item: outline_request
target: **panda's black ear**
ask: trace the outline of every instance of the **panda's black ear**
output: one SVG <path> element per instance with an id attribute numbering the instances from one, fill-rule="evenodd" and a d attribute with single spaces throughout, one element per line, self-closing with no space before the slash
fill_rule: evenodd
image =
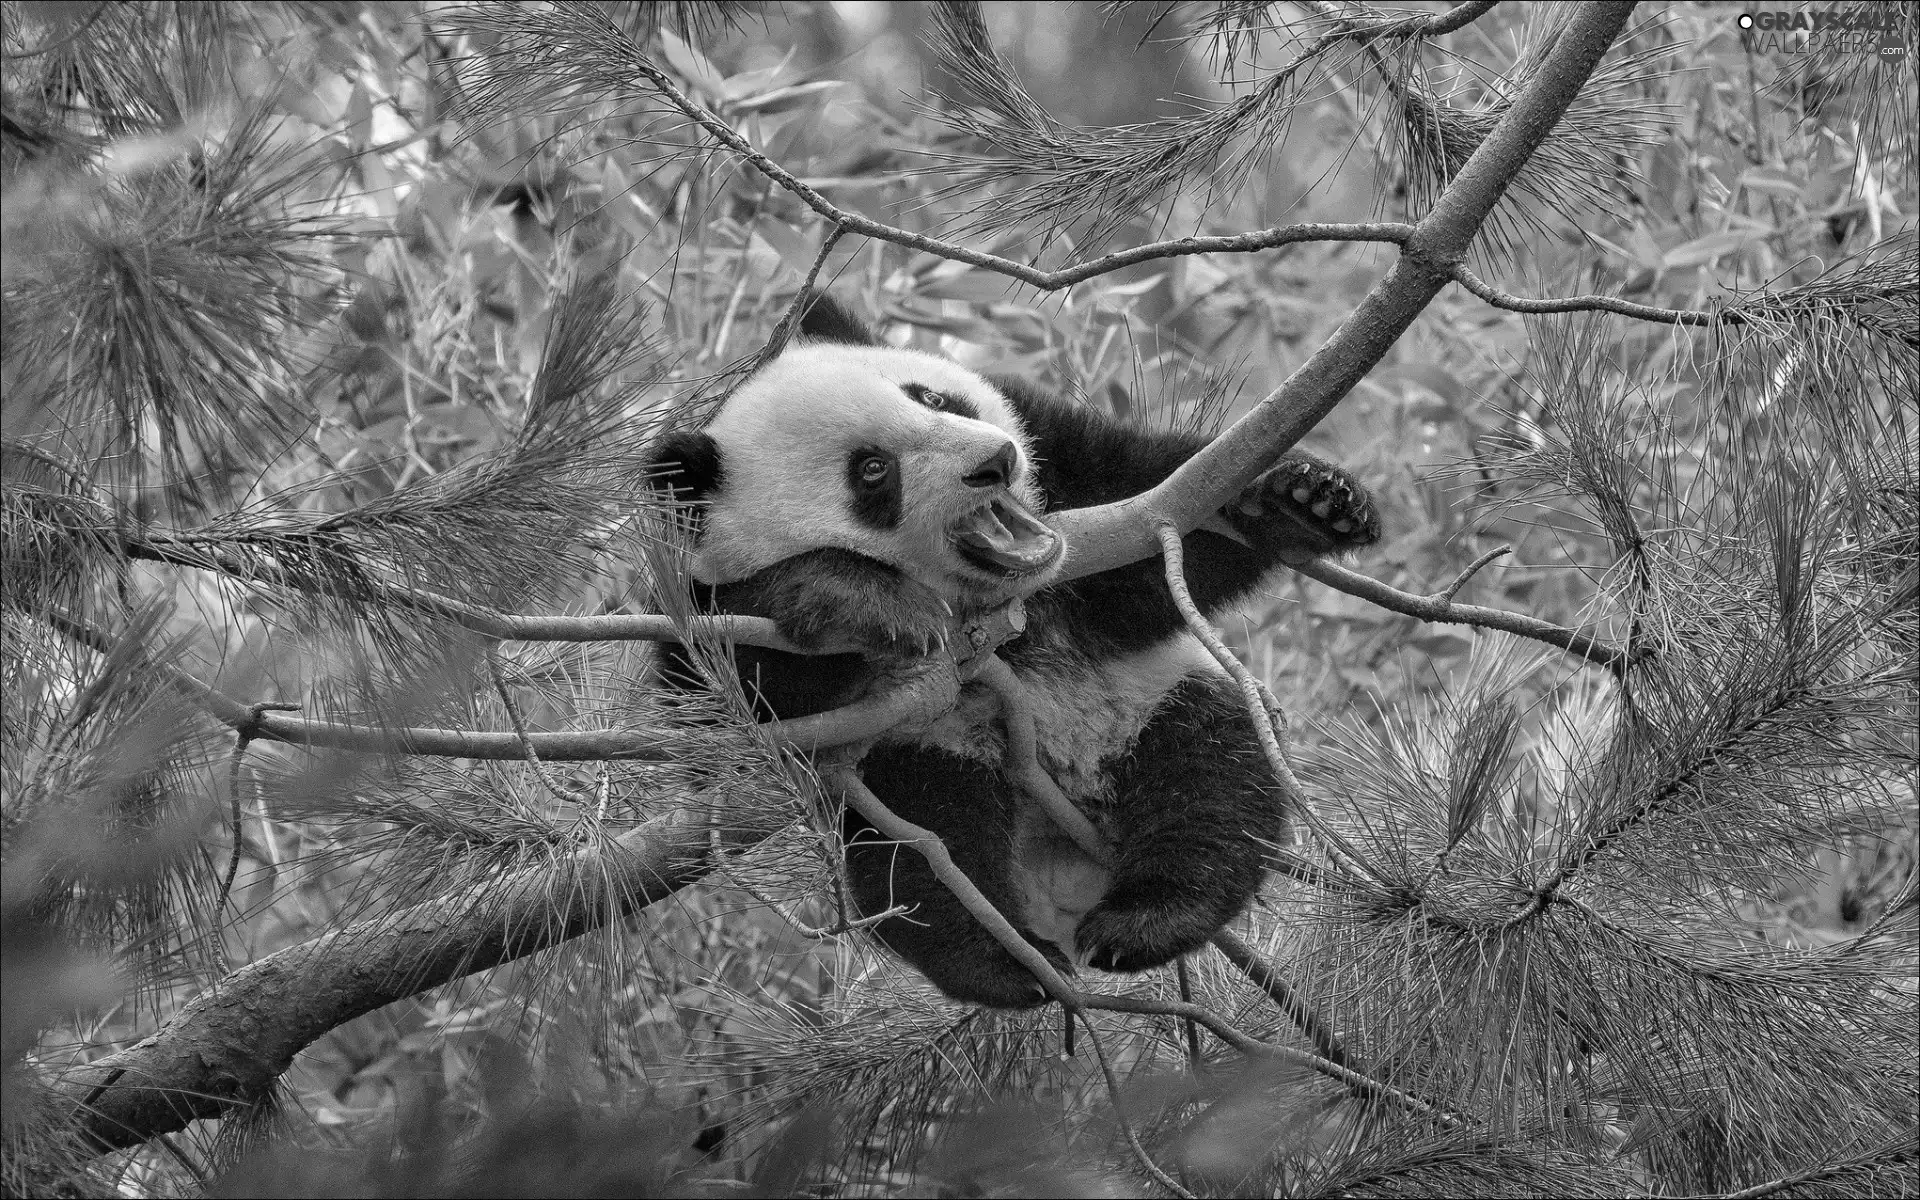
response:
<path id="1" fill-rule="evenodd" d="M 682 503 L 706 500 L 721 487 L 723 464 L 718 443 L 704 432 L 682 430 L 666 436 L 657 443 L 646 468 L 650 485 Z"/>
<path id="2" fill-rule="evenodd" d="M 810 340 L 875 347 L 879 343 L 867 326 L 847 308 L 827 294 L 815 292 L 812 296 L 799 324 L 799 333 Z"/>

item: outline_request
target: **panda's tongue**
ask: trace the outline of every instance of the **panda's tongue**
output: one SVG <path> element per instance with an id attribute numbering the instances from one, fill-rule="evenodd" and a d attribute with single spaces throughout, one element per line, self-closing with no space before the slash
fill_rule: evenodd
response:
<path id="1" fill-rule="evenodd" d="M 1057 555 L 1059 536 L 1019 505 L 997 499 L 991 506 L 963 518 L 953 526 L 951 532 L 962 553 L 975 563 L 1016 575 L 1031 574 L 1049 565 Z"/>

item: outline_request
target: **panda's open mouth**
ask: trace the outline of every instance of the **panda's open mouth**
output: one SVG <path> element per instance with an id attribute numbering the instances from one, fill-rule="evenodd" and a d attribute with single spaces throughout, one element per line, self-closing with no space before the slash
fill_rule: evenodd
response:
<path id="1" fill-rule="evenodd" d="M 1056 561 L 1063 549 L 1062 538 L 1014 500 L 1004 497 L 993 500 L 988 506 L 965 515 L 948 527 L 949 538 L 961 556 L 971 564 L 991 573 L 1014 577 L 1031 575 L 1046 569 Z"/>

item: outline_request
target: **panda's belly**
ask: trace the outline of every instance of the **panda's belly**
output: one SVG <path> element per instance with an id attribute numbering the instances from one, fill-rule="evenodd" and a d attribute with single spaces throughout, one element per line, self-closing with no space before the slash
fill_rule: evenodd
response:
<path id="1" fill-rule="evenodd" d="M 1146 651 L 1122 657 L 1095 660 L 1064 646 L 1009 662 L 1025 689 L 1034 718 L 1040 762 L 1071 800 L 1096 800 L 1107 790 L 1106 764 L 1129 750 L 1167 693 L 1188 678 L 1224 673 L 1196 637 L 1185 632 Z M 896 729 L 886 740 L 928 747 L 998 767 L 1005 753 L 998 697 L 981 682 L 967 684 L 955 709 L 925 727 Z"/>

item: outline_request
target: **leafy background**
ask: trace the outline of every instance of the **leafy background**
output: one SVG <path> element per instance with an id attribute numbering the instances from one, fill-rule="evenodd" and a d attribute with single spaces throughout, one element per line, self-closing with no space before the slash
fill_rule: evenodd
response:
<path id="1" fill-rule="evenodd" d="M 647 568 L 616 529 L 600 555 L 552 558 L 553 533 L 588 507 L 545 495 L 541 453 L 618 472 L 659 414 L 712 394 L 759 350 L 820 255 L 820 223 L 649 95 L 606 77 L 538 11 L 366 3 L 228 5 L 7 4 L 6 436 L 87 465 L 84 488 L 27 463 L 42 509 L 9 511 L 8 591 L 33 601 L 78 583 L 56 553 L 102 489 L 145 522 L 247 535 L 313 529 L 509 607 L 645 612 Z M 374 1191 L 426 1185 L 474 1121 L 538 1155 L 464 1162 L 515 1187 L 696 1189 L 738 1179 L 778 1195 L 833 1141 L 806 1097 L 837 1094 L 835 1165 L 847 1187 L 902 1188 L 911 1169 L 959 1190 L 1121 1187 L 1091 1150 L 1113 1140 L 1087 1056 L 1059 1059 L 1057 1021 L 957 1013 L 857 941 L 808 939 L 794 924 L 828 922 L 827 848 L 801 824 L 782 842 L 604 934 L 385 1009 L 325 1035 L 286 1076 L 276 1118 L 306 1150 L 246 1160 L 222 1187 L 320 1193 L 354 1172 Z M 756 9 L 659 5 L 618 15 L 687 92 L 802 180 L 875 219 L 1050 266 L 1162 236 L 1422 213 L 1446 154 L 1398 121 L 1359 50 L 1331 55 L 1270 121 L 1217 157 L 1175 161 L 1177 186 L 1119 197 L 1080 184 L 1064 148 L 1110 163 L 1196 110 L 1253 96 L 1298 47 L 1265 6 L 988 6 L 985 26 L 1042 121 L 988 67 L 937 47 L 945 29 L 924 5 L 845 2 Z M 1468 599 L 1627 640 L 1644 610 L 1615 602 L 1653 568 L 1697 604 L 1713 580 L 1681 577 L 1711 537 L 1622 552 L 1621 512 L 1638 531 L 1751 529 L 1766 506 L 1739 475 L 1749 449 L 1819 427 L 1856 488 L 1891 507 L 1877 528 L 1896 569 L 1913 558 L 1912 358 L 1876 372 L 1908 424 L 1852 435 L 1851 392 L 1791 387 L 1798 375 L 1832 380 L 1860 346 L 1835 336 L 1796 357 L 1755 336 L 1698 335 L 1598 315 L 1534 320 L 1449 288 L 1307 444 L 1374 485 L 1392 535 L 1353 565 L 1408 592 L 1435 591 L 1494 546 L 1514 551 L 1475 577 Z M 210 909 L 226 869 L 227 757 L 164 725 L 161 703 L 98 663 L 9 629 L 8 872 L 56 853 L 105 863 L 75 892 L 77 941 L 9 943 L 7 1050 L 46 1065 L 134 1039 L 219 972 L 393 903 L 553 854 L 596 785 L 642 817 L 648 792 L 632 773 L 572 771 L 557 805 L 521 774 L 424 762 L 355 774 L 264 742 L 250 748 L 234 916 Z M 1728 5 L 1650 6 L 1568 127 L 1606 146 L 1517 191 L 1473 261 L 1521 295 L 1597 292 L 1696 309 L 1819 281 L 1858 262 L 1912 266 L 1915 103 L 1847 60 L 1791 61 L 1744 51 Z M 1148 262 L 1052 295 L 935 255 L 847 237 L 824 258 L 821 283 L 875 315 L 889 340 L 1032 376 L 1090 404 L 1148 421 L 1218 429 L 1296 369 L 1388 266 L 1391 249 L 1333 242 Z M 1409 796 L 1427 796 L 1467 742 L 1502 730 L 1533 820 L 1552 825 L 1554 787 L 1609 729 L 1607 686 L 1577 664 L 1470 628 L 1425 626 L 1288 573 L 1225 629 L 1231 645 L 1286 702 L 1307 781 L 1393 857 Z M 213 573 L 134 562 L 117 584 L 152 600 L 136 652 L 180 663 L 238 693 L 342 713 L 387 705 L 501 729 L 508 716 L 432 638 L 363 621 L 348 593 L 293 603 Z M 1798 948 L 1850 944 L 1911 883 L 1915 826 L 1909 772 L 1830 823 L 1817 850 L 1773 854 L 1720 896 L 1744 936 Z M 1273 1143 L 1325 1148 L 1355 1136 L 1352 1113 L 1273 1101 L 1306 1085 L 1283 1071 L 1169 1083 L 1187 1048 L 1175 1022 L 1114 1022 L 1106 1032 L 1138 1076 L 1137 1119 L 1214 1114 L 1178 1129 L 1179 1159 L 1202 1178 L 1241 1180 Z M 607 400 L 530 450 L 520 439 L 557 314 L 627 323 Z M 538 725 L 635 704 L 644 650 L 555 647 L 518 652 L 510 668 Z M 1497 96 L 1541 38 L 1542 12 L 1506 5 L 1425 55 L 1434 101 L 1471 113 Z M 84 779 L 50 787 L 27 747 L 79 737 L 94 775 L 125 783 L 131 758 L 166 750 L 107 829 L 139 828 L 131 849 L 47 799 L 90 793 Z M 1343 928 L 1295 884 L 1275 885 L 1251 920 L 1259 942 L 1342 996 L 1366 981 L 1312 976 L 1313 948 Z M 116 1156 L 113 1185 L 146 1195 L 190 1191 L 232 1153 L 201 1128 L 191 1147 Z M 1196 985 L 1251 1028 L 1280 1022 L 1217 963 Z M 1401 981 L 1381 993 L 1447 1027 L 1448 1000 Z M 578 282 L 606 270 L 619 302 L 568 310 Z M 1631 1113 L 1582 1116 L 1597 1143 L 1626 1144 Z M 472 467 L 518 454 L 526 469 L 476 485 Z M 1030 1101 L 972 1109 L 1009 1082 Z M 411 1147 L 398 1169 L 364 1146 Z M 1892 986 L 1912 994 L 1911 942 Z"/>

